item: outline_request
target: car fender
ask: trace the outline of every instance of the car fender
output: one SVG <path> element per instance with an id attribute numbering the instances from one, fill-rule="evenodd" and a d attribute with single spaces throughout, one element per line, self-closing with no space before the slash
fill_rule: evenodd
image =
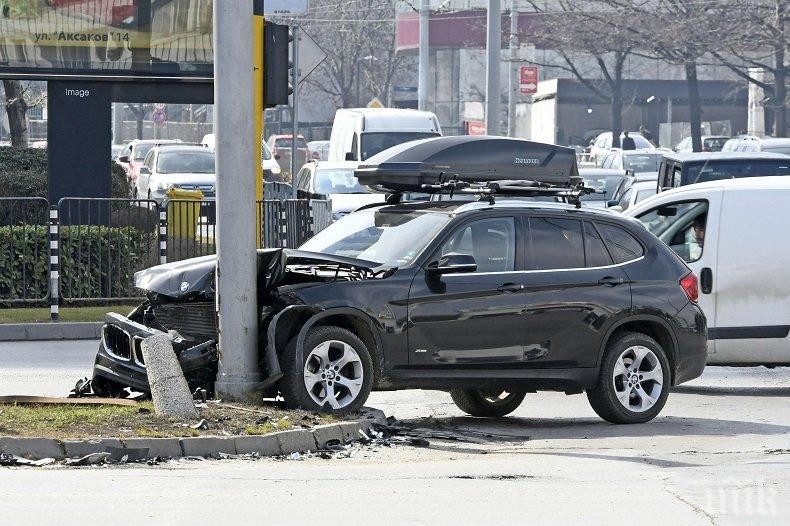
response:
<path id="1" fill-rule="evenodd" d="M 623 318 L 614 323 L 607 331 L 601 343 L 598 356 L 596 367 L 600 368 L 602 363 L 603 355 L 610 339 L 613 333 L 619 328 L 627 323 L 643 321 L 657 323 L 663 327 L 668 333 L 672 341 L 672 349 L 670 350 L 672 361 L 676 367 L 678 364 L 678 343 L 676 334 L 670 323 L 666 320 L 658 316 L 649 314 L 634 314 Z"/>
<path id="2" fill-rule="evenodd" d="M 331 316 L 340 315 L 351 316 L 364 322 L 368 327 L 375 341 L 378 352 L 378 359 L 382 362 L 378 364 L 379 370 L 383 370 L 383 352 L 381 335 L 375 323 L 368 314 L 361 310 L 351 307 L 330 307 L 314 314 L 304 323 L 298 335 L 297 342 L 297 355 L 301 363 L 303 359 L 304 344 L 308 331 L 317 323 L 321 320 Z M 370 358 L 375 362 L 376 355 Z M 370 351 L 375 352 L 372 348 Z"/>

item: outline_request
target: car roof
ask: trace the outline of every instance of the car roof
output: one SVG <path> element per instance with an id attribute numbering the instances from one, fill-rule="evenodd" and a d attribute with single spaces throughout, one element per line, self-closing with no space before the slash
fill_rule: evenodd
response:
<path id="1" fill-rule="evenodd" d="M 787 160 L 788 156 L 781 154 L 766 152 L 738 152 L 729 151 L 725 152 L 709 152 L 669 153 L 665 154 L 666 159 L 682 162 L 728 161 L 751 160 L 770 160 L 774 159 L 781 160 Z"/>
<path id="2" fill-rule="evenodd" d="M 131 141 L 130 140 L 130 144 L 136 145 L 159 144 L 176 144 L 182 141 L 178 139 L 146 139 L 148 140 L 140 139 L 135 139 Z"/>
<path id="3" fill-rule="evenodd" d="M 161 148 L 159 147 L 154 147 L 158 151 L 167 151 L 168 153 L 175 152 L 201 152 L 214 153 L 211 149 L 204 146 L 189 145 L 177 146 L 174 145 Z"/>
<path id="4" fill-rule="evenodd" d="M 359 166 L 360 163 L 356 161 L 319 161 L 313 163 L 316 169 L 347 169 L 356 170 Z"/>
<path id="5" fill-rule="evenodd" d="M 767 138 L 762 140 L 762 148 L 773 146 L 785 146 L 790 144 L 790 138 Z"/>
<path id="6" fill-rule="evenodd" d="M 572 204 L 525 200 L 515 198 L 497 200 L 493 205 L 487 201 L 407 201 L 392 205 L 382 205 L 374 208 L 381 210 L 386 209 L 393 212 L 425 212 L 442 213 L 450 215 L 457 215 L 490 210 L 506 210 L 510 209 L 526 211 L 539 210 L 552 211 L 585 212 L 607 218 L 615 218 L 624 217 L 619 214 L 608 210 L 589 207 L 578 208 Z"/>
<path id="7" fill-rule="evenodd" d="M 643 149 L 627 150 L 620 150 L 619 152 L 624 156 L 649 154 L 664 155 L 672 151 L 667 149 L 653 148 L 641 148 Z"/>
<path id="8" fill-rule="evenodd" d="M 621 169 L 588 168 L 587 168 L 579 168 L 579 175 L 582 177 L 626 177 L 626 171 Z"/>
<path id="9" fill-rule="evenodd" d="M 681 194 L 689 191 L 721 188 L 725 191 L 754 190 L 790 190 L 790 176 L 765 176 L 763 177 L 752 177 L 725 179 L 692 184 L 671 189 L 661 193 L 660 195 L 666 195 Z"/>

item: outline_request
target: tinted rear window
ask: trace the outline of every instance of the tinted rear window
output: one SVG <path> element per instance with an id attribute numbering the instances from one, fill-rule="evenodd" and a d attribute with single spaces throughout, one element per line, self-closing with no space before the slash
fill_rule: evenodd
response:
<path id="1" fill-rule="evenodd" d="M 586 262 L 586 267 L 597 267 L 611 265 L 613 262 L 600 235 L 591 222 L 585 221 L 584 225 Z"/>
<path id="2" fill-rule="evenodd" d="M 643 247 L 632 235 L 622 228 L 611 225 L 603 224 L 599 224 L 600 230 L 606 241 L 612 255 L 617 263 L 623 263 L 634 260 L 642 256 L 644 253 Z"/>
<path id="3" fill-rule="evenodd" d="M 529 248 L 528 261 L 529 269 L 536 270 L 583 268 L 585 264 L 584 248 L 580 221 L 547 217 L 547 218 L 529 218 L 531 238 Z"/>

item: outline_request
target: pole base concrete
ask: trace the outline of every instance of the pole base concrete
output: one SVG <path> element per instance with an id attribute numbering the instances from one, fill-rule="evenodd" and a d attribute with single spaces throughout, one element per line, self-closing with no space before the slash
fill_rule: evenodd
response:
<path id="1" fill-rule="evenodd" d="M 216 398 L 227 401 L 245 402 L 254 404 L 259 403 L 262 399 L 262 392 L 261 387 L 262 377 L 258 374 L 253 375 L 240 375 L 236 376 L 226 375 L 220 380 L 219 378 L 215 384 L 215 393 Z"/>

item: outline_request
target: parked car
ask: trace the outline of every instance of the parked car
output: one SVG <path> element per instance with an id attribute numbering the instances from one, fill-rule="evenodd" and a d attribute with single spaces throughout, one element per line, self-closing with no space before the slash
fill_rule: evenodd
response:
<path id="1" fill-rule="evenodd" d="M 328 160 L 335 162 L 352 161 L 361 162 L 393 146 L 415 140 L 437 137 L 442 134 L 438 119 L 434 113 L 407 109 L 381 109 L 359 108 L 357 109 L 337 109 L 331 133 Z"/>
<path id="2" fill-rule="evenodd" d="M 293 139 L 293 135 L 273 135 L 268 138 L 267 144 L 274 159 L 278 164 L 280 168 L 281 178 L 282 182 L 291 182 L 291 159 Z M 307 162 L 308 156 L 308 150 L 307 143 L 302 135 L 299 135 L 296 140 L 297 151 L 296 168 L 297 172 Z"/>
<path id="3" fill-rule="evenodd" d="M 629 209 L 638 203 L 657 194 L 657 190 L 656 179 L 654 178 L 649 180 L 635 181 L 627 187 L 620 197 L 609 202 L 611 211 L 624 211 Z"/>
<path id="4" fill-rule="evenodd" d="M 126 146 L 116 161 L 124 168 L 127 174 L 132 181 L 136 181 L 138 177 L 140 168 L 143 164 L 145 157 L 152 148 L 158 145 L 177 143 L 182 142 L 179 140 L 132 140 Z"/>
<path id="5" fill-rule="evenodd" d="M 703 152 L 715 152 L 722 151 L 724 146 L 731 137 L 725 136 L 702 136 L 701 139 Z M 693 152 L 692 137 L 686 137 L 677 144 L 674 149 L 675 152 Z"/>
<path id="6" fill-rule="evenodd" d="M 763 152 L 783 154 L 790 156 L 790 138 L 766 138 L 761 141 L 759 151 Z"/>
<path id="7" fill-rule="evenodd" d="M 337 163 L 325 161 L 327 162 L 309 162 L 304 165 L 297 176 L 297 190 L 308 196 L 325 196 L 331 201 L 333 217 L 339 219 L 363 206 L 375 203 L 384 203 L 385 195 L 381 193 L 377 193 L 359 183 L 354 173 L 359 163 L 351 162 Z"/>
<path id="8" fill-rule="evenodd" d="M 790 158 L 782 154 L 758 152 L 754 153 L 740 152 L 714 152 L 710 153 L 675 153 L 666 155 L 659 170 L 658 190 L 661 191 L 680 186 L 702 182 L 734 178 L 782 175 L 790 175 Z"/>
<path id="9" fill-rule="evenodd" d="M 581 168 L 578 173 L 583 180 L 585 187 L 591 188 L 601 193 L 590 194 L 582 197 L 581 199 L 584 205 L 599 208 L 606 208 L 613 197 L 616 190 L 625 179 L 627 175 L 625 171 L 621 169 Z"/>
<path id="10" fill-rule="evenodd" d="M 790 177 L 758 177 L 748 179 L 720 180 L 690 185 L 664 192 L 629 209 L 625 214 L 641 220 L 649 230 L 677 253 L 700 277 L 700 304 L 709 322 L 708 363 L 720 365 L 789 365 L 790 361 L 790 282 L 783 276 L 790 265 L 790 243 L 785 242 L 790 221 Z"/>
<path id="11" fill-rule="evenodd" d="M 626 170 L 632 173 L 653 173 L 657 174 L 664 156 L 670 150 L 654 149 L 632 150 L 615 150 L 605 156 L 601 164 L 601 168 L 610 169 Z"/>
<path id="12" fill-rule="evenodd" d="M 474 416 L 504 416 L 517 408 L 529 391 L 546 390 L 579 393 L 586 390 L 591 406 L 602 418 L 615 423 L 647 422 L 661 412 L 671 387 L 700 376 L 707 356 L 705 317 L 696 302 L 698 281 L 686 264 L 635 220 L 618 214 L 566 204 L 500 200 L 488 192 L 486 199 L 472 202 L 443 201 L 397 202 L 359 210 L 335 222 L 296 250 L 272 249 L 258 251 L 257 295 L 260 301 L 262 373 L 271 395 L 281 394 L 287 406 L 337 413 L 359 410 L 372 389 L 444 389 L 462 410 Z M 128 317 L 108 314 L 94 368 L 93 391 L 111 396 L 127 386 L 148 392 L 145 364 L 140 362 L 138 340 L 149 335 L 176 329 L 180 337 L 173 344 L 190 386 L 213 388 L 217 362 L 214 285 L 216 259 L 212 256 L 158 266 L 136 274 L 136 285 L 149 295 Z M 511 155 L 503 155 L 501 138 L 448 138 L 451 142 L 415 143 L 429 165 L 439 148 L 467 149 L 476 141 L 490 139 L 503 170 L 514 176 L 514 168 L 505 161 L 515 153 L 540 162 L 521 167 L 524 177 L 547 184 L 562 177 L 555 169 L 567 163 L 566 181 L 555 188 L 565 194 L 577 172 L 573 149 L 513 140 Z M 405 173 L 381 157 L 377 165 L 358 170 L 357 177 L 389 185 L 396 196 L 414 182 L 443 188 L 443 174 L 428 168 Z M 454 179 L 479 176 L 476 163 L 491 168 L 493 163 L 478 154 L 485 144 L 476 145 L 472 167 Z M 534 192 L 534 185 L 500 185 L 488 182 L 484 189 Z"/>
<path id="13" fill-rule="evenodd" d="M 141 168 L 137 179 L 135 192 L 137 197 L 150 199 L 162 204 L 166 202 L 168 189 L 192 190 L 200 190 L 208 200 L 213 200 L 215 196 L 215 187 L 216 181 L 214 152 L 202 146 L 169 145 L 165 147 L 154 147 L 148 153 Z"/>
<path id="14" fill-rule="evenodd" d="M 602 164 L 604 157 L 613 151 L 612 144 L 612 132 L 603 132 L 596 137 L 591 146 L 589 155 L 591 160 L 598 166 Z M 636 149 L 652 149 L 656 147 L 651 143 L 638 132 L 629 132 L 629 136 L 634 140 Z M 624 134 L 621 134 L 621 144 Z"/>
<path id="15" fill-rule="evenodd" d="M 721 151 L 754 151 L 751 146 L 753 144 L 757 144 L 761 139 L 760 137 L 749 135 L 738 135 L 727 140 L 723 146 Z"/>
<path id="16" fill-rule="evenodd" d="M 309 154 L 310 159 L 316 161 L 328 161 L 330 141 L 326 140 L 320 141 L 312 141 L 307 143 Z"/>
<path id="17" fill-rule="evenodd" d="M 269 147 L 265 142 L 261 142 L 261 157 L 264 182 L 277 182 L 281 181 L 281 171 L 278 162 L 274 159 Z M 216 137 L 214 133 L 211 133 L 204 136 L 201 144 L 214 152 L 216 144 Z"/>

